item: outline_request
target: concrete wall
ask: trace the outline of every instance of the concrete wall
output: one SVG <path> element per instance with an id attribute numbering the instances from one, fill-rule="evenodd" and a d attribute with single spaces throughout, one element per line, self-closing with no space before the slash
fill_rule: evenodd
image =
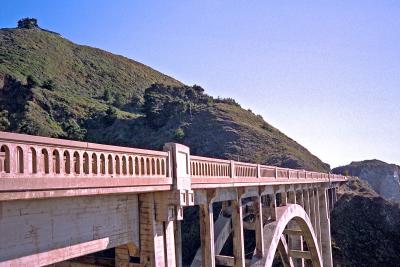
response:
<path id="1" fill-rule="evenodd" d="M 139 244 L 139 236 L 138 196 L 133 194 L 126 194 L 122 195 L 104 195 L 84 197 L 27 200 L 4 202 L 0 202 L 0 227 L 1 231 L 0 240 L 0 262 L 9 260 L 41 252 L 41 255 L 16 262 L 20 264 L 27 261 L 31 262 L 51 264 L 51 254 L 55 254 L 64 259 L 82 255 L 131 242 Z"/>

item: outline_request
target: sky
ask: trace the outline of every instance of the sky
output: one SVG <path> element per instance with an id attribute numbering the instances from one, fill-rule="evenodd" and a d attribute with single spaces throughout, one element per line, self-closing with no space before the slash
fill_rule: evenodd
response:
<path id="1" fill-rule="evenodd" d="M 2 2 L 0 12 L 0 27 L 15 27 L 17 20 L 24 17 L 36 17 L 41 27 L 55 31 L 74 42 L 96 47 L 137 60 L 177 79 L 189 85 L 196 84 L 201 85 L 209 95 L 235 98 L 243 107 L 263 116 L 265 120 L 304 146 L 321 159 L 334 167 L 356 161 L 375 158 L 400 165 L 400 1 L 339 0 L 335 1 L 179 1 L 112 1 L 90 0 L 47 1 L 7 0 Z"/>

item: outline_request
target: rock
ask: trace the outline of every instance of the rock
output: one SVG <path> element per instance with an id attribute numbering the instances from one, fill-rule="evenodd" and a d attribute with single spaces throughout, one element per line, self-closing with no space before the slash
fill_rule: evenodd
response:
<path id="1" fill-rule="evenodd" d="M 336 168 L 332 170 L 333 173 L 356 176 L 363 180 L 367 181 L 368 183 L 379 195 L 388 200 L 396 201 L 400 203 L 400 184 L 399 180 L 400 166 L 393 164 L 389 164 L 385 162 L 378 160 L 364 160 L 366 161 L 354 162 L 348 165 Z"/>

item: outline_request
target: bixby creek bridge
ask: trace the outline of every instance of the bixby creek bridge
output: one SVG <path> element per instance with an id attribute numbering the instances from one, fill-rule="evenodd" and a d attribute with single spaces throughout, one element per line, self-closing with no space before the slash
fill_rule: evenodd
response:
<path id="1" fill-rule="evenodd" d="M 332 257 L 329 213 L 336 200 L 336 191 L 339 185 L 347 181 L 345 176 L 305 171 L 190 155 L 190 149 L 182 144 L 166 143 L 163 151 L 156 151 L 0 132 L 0 266 L 102 266 L 95 263 L 76 262 L 75 258 L 115 247 L 114 266 L 182 266 L 182 233 L 181 228 L 185 207 L 198 206 L 201 244 L 190 266 L 272 266 L 275 254 L 279 253 L 283 266 L 332 266 Z M 250 254 L 244 252 L 247 242 L 255 244 Z M 246 240 L 245 230 L 254 232 L 253 240 Z M 223 246 L 231 247 L 230 252 L 223 255 Z M 215 205 L 219 205 L 220 212 L 215 212 Z"/>

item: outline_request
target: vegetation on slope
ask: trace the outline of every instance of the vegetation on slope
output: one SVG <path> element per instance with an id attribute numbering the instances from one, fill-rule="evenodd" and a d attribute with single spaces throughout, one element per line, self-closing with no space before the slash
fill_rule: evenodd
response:
<path id="1" fill-rule="evenodd" d="M 329 166 L 322 162 L 303 147 L 264 121 L 261 117 L 241 108 L 233 99 L 216 99 L 206 95 L 200 86 L 187 86 L 138 62 L 91 47 L 76 45 L 55 33 L 40 29 L 34 22 L 32 26 L 0 30 L 0 129 L 10 131 L 77 140 L 86 140 L 103 143 L 160 149 L 164 143 L 174 141 L 189 145 L 193 154 L 218 157 L 320 171 L 329 171 Z"/>

